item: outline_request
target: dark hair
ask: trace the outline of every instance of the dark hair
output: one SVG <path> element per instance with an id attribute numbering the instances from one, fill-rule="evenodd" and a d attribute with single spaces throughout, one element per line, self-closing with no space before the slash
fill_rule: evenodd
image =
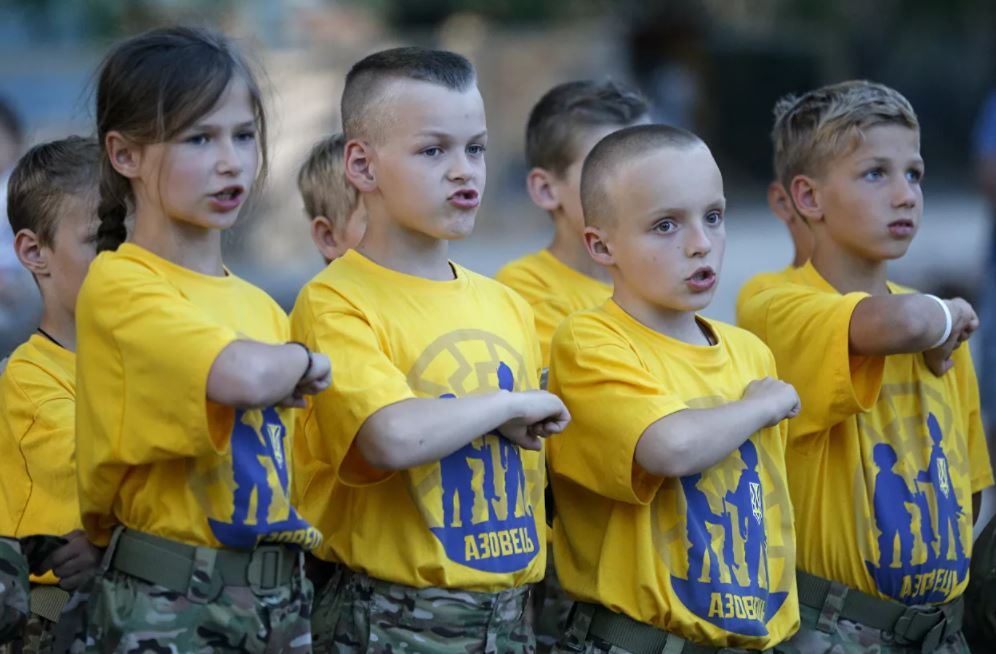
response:
<path id="1" fill-rule="evenodd" d="M 8 184 L 7 211 L 11 228 L 15 234 L 24 228 L 36 233 L 40 245 L 52 245 L 63 199 L 70 195 L 97 194 L 101 149 L 95 139 L 72 136 L 67 138 L 35 146 L 22 156 L 11 174 Z"/>
<path id="2" fill-rule="evenodd" d="M 10 133 L 18 143 L 24 141 L 24 128 L 20 117 L 10 102 L 4 98 L 0 98 L 0 127 Z"/>
<path id="3" fill-rule="evenodd" d="M 685 130 L 667 125 L 653 124 L 628 127 L 608 135 L 596 144 L 584 161 L 581 177 L 580 188 L 583 215 L 587 225 L 606 225 L 612 223 L 613 218 L 609 200 L 608 180 L 623 163 L 653 151 L 666 148 L 685 149 L 704 144 L 698 136 Z"/>
<path id="4" fill-rule="evenodd" d="M 582 129 L 606 126 L 627 126 L 648 115 L 649 104 L 642 94 L 635 88 L 610 80 L 600 81 L 580 80 L 560 84 L 549 90 L 531 110 L 526 129 L 526 157 L 528 166 L 543 168 L 561 176 L 578 157 L 577 147 L 578 133 Z"/>
<path id="5" fill-rule="evenodd" d="M 401 47 L 378 52 L 368 56 L 353 65 L 346 77 L 341 104 L 341 113 L 344 132 L 347 140 L 367 136 L 373 121 L 371 109 L 378 96 L 384 82 L 393 79 L 408 79 L 429 82 L 456 91 L 465 91 L 477 80 L 473 65 L 464 56 L 448 51 L 427 49 L 419 47 Z"/>
<path id="6" fill-rule="evenodd" d="M 247 84 L 257 125 L 261 164 L 259 176 L 264 178 L 267 168 L 266 123 L 261 92 L 248 63 L 225 36 L 215 32 L 190 27 L 171 27 L 151 30 L 118 44 L 103 61 L 100 69 L 96 98 L 97 134 L 101 144 L 106 146 L 106 136 L 111 131 L 117 131 L 130 140 L 140 145 L 164 142 L 191 126 L 215 106 L 234 77 L 240 76 Z M 114 170 L 105 156 L 101 166 L 98 244 L 98 251 L 116 249 L 126 237 L 124 221 L 133 199 L 130 182 Z"/>

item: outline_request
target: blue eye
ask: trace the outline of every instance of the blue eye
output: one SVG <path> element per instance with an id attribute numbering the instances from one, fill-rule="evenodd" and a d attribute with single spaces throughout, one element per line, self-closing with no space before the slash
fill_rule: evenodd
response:
<path id="1" fill-rule="evenodd" d="M 486 150 L 485 146 L 477 144 L 468 147 L 467 150 L 468 154 L 475 156 L 484 154 Z"/>
<path id="2" fill-rule="evenodd" d="M 194 145 L 201 145 L 205 144 L 209 141 L 209 137 L 205 134 L 195 134 L 185 139 L 185 142 Z"/>
<path id="3" fill-rule="evenodd" d="M 923 177 L 923 171 L 916 169 L 911 169 L 907 171 L 906 176 L 909 181 L 918 183 L 922 181 Z"/>
<path id="4" fill-rule="evenodd" d="M 669 233 L 676 229 L 676 225 L 673 220 L 666 219 L 659 222 L 654 226 L 654 230 L 663 233 Z"/>
<path id="5" fill-rule="evenodd" d="M 436 157 L 442 154 L 443 150 L 437 146 L 432 146 L 423 150 L 422 154 L 429 157 Z"/>
<path id="6" fill-rule="evenodd" d="M 715 226 L 721 224 L 723 219 L 722 213 L 718 211 L 712 211 L 706 215 L 705 220 L 707 224 Z"/>
<path id="7" fill-rule="evenodd" d="M 866 180 L 871 181 L 878 181 L 884 177 L 884 170 L 881 168 L 874 168 L 864 173 L 863 176 Z"/>
<path id="8" fill-rule="evenodd" d="M 235 135 L 236 140 L 241 141 L 255 141 L 256 135 L 254 131 L 247 131 L 241 132 Z"/>

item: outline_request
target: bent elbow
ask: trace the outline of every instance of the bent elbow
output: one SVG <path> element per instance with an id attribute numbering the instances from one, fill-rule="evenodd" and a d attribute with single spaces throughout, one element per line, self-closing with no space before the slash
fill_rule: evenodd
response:
<path id="1" fill-rule="evenodd" d="M 388 471 L 398 471 L 411 467 L 408 454 L 408 450 L 404 445 L 404 436 L 399 430 L 400 425 L 394 424 L 398 421 L 389 419 L 377 420 L 374 424 L 364 425 L 356 439 L 356 446 L 367 464 L 376 469 Z"/>
<path id="2" fill-rule="evenodd" d="M 679 478 L 697 471 L 694 466 L 693 449 L 690 439 L 666 436 L 668 437 L 659 437 L 656 447 L 648 448 L 643 453 L 638 446 L 637 462 L 648 472 L 656 476 L 666 478 Z"/>

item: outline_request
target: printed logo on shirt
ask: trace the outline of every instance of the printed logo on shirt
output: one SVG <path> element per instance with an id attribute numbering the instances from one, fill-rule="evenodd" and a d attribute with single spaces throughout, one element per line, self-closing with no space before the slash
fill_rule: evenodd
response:
<path id="1" fill-rule="evenodd" d="M 321 535 L 298 514 L 289 501 L 289 475 L 285 455 L 286 427 L 274 406 L 261 410 L 240 410 L 236 412 L 230 445 L 232 465 L 232 512 L 228 523 L 210 518 L 209 524 L 215 536 L 224 546 L 236 549 L 251 549 L 261 541 L 293 543 L 310 550 L 322 542 Z"/>
<path id="2" fill-rule="evenodd" d="M 764 489 L 760 476 L 757 446 L 749 439 L 739 447 L 739 471 L 730 478 L 729 471 L 707 470 L 711 483 L 703 482 L 703 473 L 697 473 L 680 479 L 684 497 L 687 550 L 687 577 L 681 578 L 672 573 L 672 585 L 681 602 L 696 615 L 730 632 L 755 636 L 768 635 L 767 624 L 787 598 L 787 590 L 773 590 L 765 522 Z"/>
<path id="3" fill-rule="evenodd" d="M 917 409 L 931 407 L 937 411 L 901 419 L 878 421 L 888 427 L 880 434 L 869 421 L 859 416 L 859 429 L 872 438 L 871 459 L 856 476 L 856 499 L 872 494 L 873 516 L 866 516 L 857 510 L 859 533 L 868 533 L 870 541 L 861 543 L 866 567 L 880 592 L 906 604 L 946 602 L 967 578 L 971 540 L 971 518 L 970 489 L 966 487 L 960 498 L 952 479 L 952 472 L 967 480 L 969 476 L 965 439 L 955 437 L 954 415 L 943 401 L 943 396 L 927 385 L 913 384 L 895 384 L 881 389 L 879 405 L 897 417 L 903 395 L 918 395 Z"/>
<path id="4" fill-rule="evenodd" d="M 539 552 L 536 507 L 541 507 L 544 480 L 541 453 L 527 453 L 498 433 L 490 433 L 478 438 L 435 464 L 423 466 L 410 472 L 412 494 L 429 529 L 439 541 L 451 561 L 482 571 L 507 573 L 525 569 Z M 489 332 L 478 330 L 459 330 L 437 339 L 417 360 L 409 376 L 409 384 L 419 395 L 452 398 L 500 390 L 525 391 L 527 373 L 522 355 L 505 340 Z M 438 382 L 442 379 L 448 380 L 445 386 Z"/>

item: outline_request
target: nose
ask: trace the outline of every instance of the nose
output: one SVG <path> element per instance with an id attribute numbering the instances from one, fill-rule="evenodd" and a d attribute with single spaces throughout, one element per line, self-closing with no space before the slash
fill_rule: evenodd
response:
<path id="1" fill-rule="evenodd" d="M 694 221 L 684 230 L 685 234 L 684 245 L 686 256 L 691 257 L 702 257 L 710 253 L 712 249 L 712 240 L 705 225 L 700 221 Z"/>
<path id="2" fill-rule="evenodd" d="M 232 176 L 236 176 L 242 173 L 244 166 L 240 152 L 233 140 L 230 138 L 226 139 L 219 139 L 219 148 L 217 154 L 216 169 L 219 174 Z"/>
<path id="3" fill-rule="evenodd" d="M 453 157 L 448 172 L 448 178 L 453 181 L 458 182 L 466 182 L 473 178 L 474 174 L 474 164 L 465 151 L 458 151 Z"/>
<path id="4" fill-rule="evenodd" d="M 893 198 L 894 205 L 898 208 L 912 208 L 917 204 L 921 196 L 918 183 L 910 181 L 904 174 L 895 186 Z"/>

